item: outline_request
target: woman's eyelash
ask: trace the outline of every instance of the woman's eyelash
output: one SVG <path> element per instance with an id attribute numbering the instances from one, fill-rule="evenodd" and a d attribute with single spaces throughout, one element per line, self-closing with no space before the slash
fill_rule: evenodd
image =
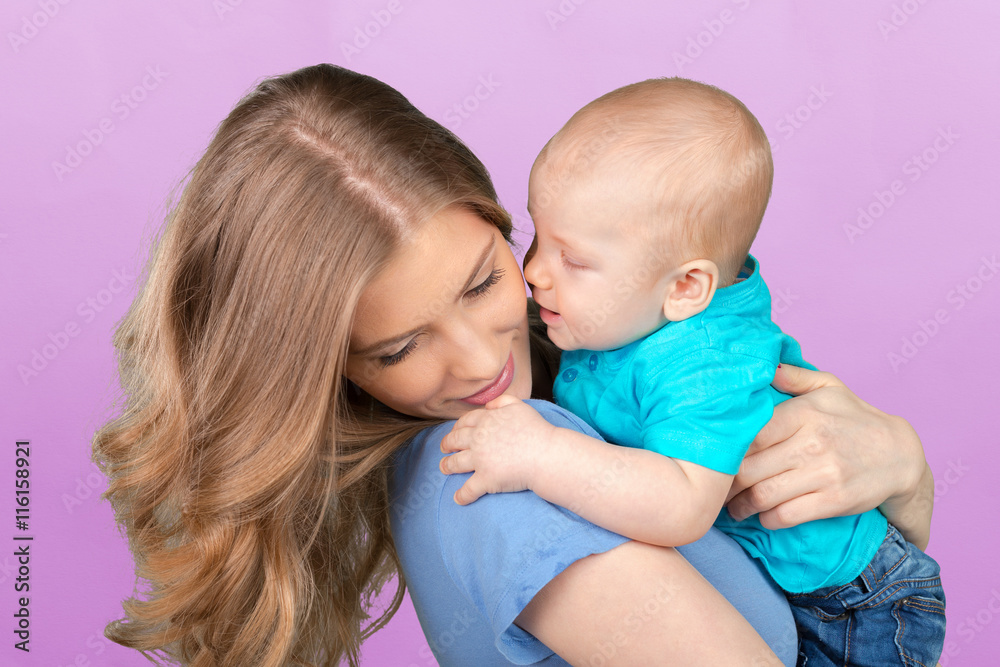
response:
<path id="1" fill-rule="evenodd" d="M 466 294 L 475 299 L 484 295 L 495 285 L 497 284 L 504 274 L 505 270 L 501 268 L 496 268 L 491 273 L 484 281 L 477 286 L 469 290 Z"/>
<path id="2" fill-rule="evenodd" d="M 401 362 L 413 352 L 417 346 L 415 337 L 409 341 L 401 350 L 391 355 L 379 357 L 379 361 L 383 368 L 385 368 Z"/>
<path id="3" fill-rule="evenodd" d="M 501 268 L 498 268 L 493 270 L 489 276 L 481 283 L 466 293 L 474 299 L 485 295 L 491 288 L 497 284 L 504 274 L 505 270 Z M 391 355 L 382 356 L 378 359 L 380 364 L 384 368 L 400 363 L 414 351 L 417 347 L 416 338 L 409 341 L 402 349 Z"/>

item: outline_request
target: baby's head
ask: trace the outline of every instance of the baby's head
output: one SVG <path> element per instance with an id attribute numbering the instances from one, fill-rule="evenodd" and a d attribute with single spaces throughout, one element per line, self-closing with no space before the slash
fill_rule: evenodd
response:
<path id="1" fill-rule="evenodd" d="M 630 343 L 671 321 L 684 320 L 706 308 L 718 288 L 733 284 L 756 236 L 771 190 L 773 166 L 768 138 L 756 119 L 738 99 L 714 87 L 681 78 L 647 80 L 612 91 L 580 109 L 542 149 L 530 174 L 528 206 L 537 233 L 524 270 L 553 342 L 563 349 L 613 349 Z"/>

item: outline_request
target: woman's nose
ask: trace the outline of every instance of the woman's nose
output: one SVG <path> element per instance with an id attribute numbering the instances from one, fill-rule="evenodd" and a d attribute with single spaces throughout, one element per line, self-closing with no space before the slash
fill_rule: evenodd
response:
<path id="1" fill-rule="evenodd" d="M 460 380 L 489 381 L 497 377 L 507 360 L 503 351 L 498 349 L 498 339 L 488 322 L 478 322 L 471 319 L 458 319 L 453 322 L 450 350 L 452 374 Z"/>

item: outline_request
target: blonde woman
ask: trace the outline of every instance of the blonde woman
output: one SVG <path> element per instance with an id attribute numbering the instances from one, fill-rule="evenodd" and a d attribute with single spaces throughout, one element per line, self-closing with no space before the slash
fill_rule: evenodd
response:
<path id="1" fill-rule="evenodd" d="M 491 495 L 466 508 L 450 501 L 465 477 L 441 475 L 439 442 L 454 419 L 499 395 L 549 398 L 556 351 L 530 327 L 523 281 L 509 245 L 511 226 L 482 164 L 457 138 L 378 80 L 325 64 L 264 80 L 221 124 L 152 252 L 142 288 L 115 334 L 122 390 L 121 415 L 97 431 L 93 455 L 109 478 L 107 495 L 126 534 L 144 590 L 124 603 L 125 618 L 107 625 L 107 637 L 152 656 L 196 666 L 358 665 L 361 640 L 384 625 L 400 605 L 405 581 L 432 650 L 441 665 L 574 664 L 768 664 L 795 663 L 792 620 L 780 594 L 746 555 L 719 531 L 678 550 L 627 541 L 529 493 Z M 730 509 L 738 517 L 761 511 L 762 521 L 775 527 L 879 506 L 897 525 L 924 531 L 929 522 L 932 483 L 918 438 L 904 421 L 868 407 L 831 376 L 782 367 L 775 384 L 800 396 L 784 403 L 761 434 L 735 483 Z M 533 403 L 555 424 L 586 430 L 576 417 L 540 400 Z M 374 609 L 372 598 L 395 575 L 399 582 L 387 609 Z"/>

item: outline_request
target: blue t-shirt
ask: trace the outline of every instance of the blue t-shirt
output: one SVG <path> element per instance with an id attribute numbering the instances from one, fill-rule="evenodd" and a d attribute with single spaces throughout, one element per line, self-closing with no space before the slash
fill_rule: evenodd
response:
<path id="1" fill-rule="evenodd" d="M 717 291 L 707 309 L 683 321 L 669 322 L 647 336 L 618 349 L 599 352 L 584 350 L 564 351 L 554 389 L 557 403 L 583 418 L 610 443 L 644 449 L 734 475 L 754 437 L 771 418 L 774 406 L 790 397 L 771 387 L 778 362 L 815 369 L 802 358 L 800 345 L 770 320 L 771 298 L 753 257 L 749 256 L 739 281 Z M 852 581 L 866 567 L 886 535 L 887 521 L 876 509 L 859 515 L 825 519 L 771 532 L 761 526 L 757 515 L 736 523 L 723 508 L 714 524 L 739 542 L 751 555 L 761 560 L 777 583 L 788 592 L 799 593 Z"/>
<path id="2" fill-rule="evenodd" d="M 455 504 L 453 494 L 471 474 L 443 475 L 439 469 L 441 438 L 450 431 L 454 421 L 425 429 L 396 454 L 390 478 L 391 530 L 414 608 L 435 658 L 443 666 L 499 667 L 514 664 L 539 664 L 551 667 L 568 664 L 533 636 L 514 625 L 514 620 L 538 591 L 573 562 L 588 555 L 605 552 L 625 542 L 626 538 L 587 522 L 574 513 L 546 501 L 530 491 L 485 495 L 467 507 Z M 787 666 L 795 664 L 797 642 L 792 619 L 785 598 L 766 575 L 731 539 L 713 529 L 703 539 L 678 549 L 755 628 Z M 527 402 L 552 424 L 601 437 L 578 418 L 549 402 L 532 400 Z"/>

